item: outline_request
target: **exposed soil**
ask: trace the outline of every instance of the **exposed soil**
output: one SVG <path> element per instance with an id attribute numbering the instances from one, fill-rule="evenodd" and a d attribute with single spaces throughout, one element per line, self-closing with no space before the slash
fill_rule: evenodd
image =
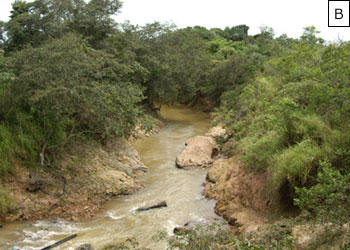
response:
<path id="1" fill-rule="evenodd" d="M 3 221 L 36 220 L 46 218 L 62 218 L 75 221 L 85 218 L 93 217 L 96 212 L 100 210 L 103 203 L 114 196 L 131 194 L 143 186 L 136 180 L 137 176 L 146 172 L 148 168 L 141 162 L 137 152 L 130 143 L 123 139 L 115 139 L 108 142 L 106 146 L 96 145 L 79 145 L 78 149 L 74 150 L 65 156 L 59 171 L 48 171 L 36 174 L 34 182 L 33 175 L 25 166 L 17 165 L 14 175 L 7 177 L 3 182 L 4 187 L 8 190 L 15 204 L 14 208 L 7 215 L 2 218 Z"/>
<path id="2" fill-rule="evenodd" d="M 267 185 L 268 173 L 247 173 L 240 162 L 238 156 L 227 159 L 219 159 L 214 162 L 207 175 L 207 179 L 205 183 L 205 193 L 206 197 L 218 200 L 215 208 L 215 212 L 226 219 L 230 225 L 234 226 L 241 231 L 249 232 L 257 229 L 258 226 L 265 225 L 268 221 L 264 213 L 270 210 L 275 203 L 268 191 Z"/>

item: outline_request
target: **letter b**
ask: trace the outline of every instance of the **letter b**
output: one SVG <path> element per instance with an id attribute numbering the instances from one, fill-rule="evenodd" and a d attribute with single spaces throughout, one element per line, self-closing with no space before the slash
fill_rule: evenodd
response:
<path id="1" fill-rule="evenodd" d="M 337 9 L 339 8 L 335 9 L 335 19 L 342 19 L 343 17 L 343 10 L 341 9 Z"/>
<path id="2" fill-rule="evenodd" d="M 350 0 L 328 0 L 328 27 L 350 27 Z"/>

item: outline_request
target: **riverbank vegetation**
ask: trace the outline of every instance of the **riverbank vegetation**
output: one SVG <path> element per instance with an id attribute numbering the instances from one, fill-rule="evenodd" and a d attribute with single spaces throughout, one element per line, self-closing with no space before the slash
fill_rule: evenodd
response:
<path id="1" fill-rule="evenodd" d="M 180 29 L 171 24 L 153 23 L 140 27 L 128 23 L 116 24 L 112 17 L 122 8 L 119 0 L 85 1 L 36 0 L 31 2 L 17 0 L 13 4 L 9 22 L 1 22 L 0 57 L 0 176 L 12 175 L 16 164 L 22 164 L 35 173 L 60 169 L 60 153 L 77 141 L 93 140 L 103 144 L 108 138 L 129 136 L 137 124 L 146 129 L 152 128 L 153 123 L 149 111 L 158 109 L 159 105 L 180 102 L 186 104 L 199 104 L 212 111 L 214 122 L 223 124 L 230 134 L 224 148 L 227 155 L 240 154 L 243 162 L 249 171 L 268 171 L 272 173 L 271 186 L 277 193 L 283 188 L 290 203 L 299 208 L 302 219 L 342 225 L 349 219 L 350 159 L 350 138 L 349 134 L 350 106 L 350 43 L 343 41 L 329 43 L 320 38 L 315 27 L 307 27 L 301 37 L 297 39 L 282 35 L 277 38 L 270 27 L 261 27 L 261 32 L 255 36 L 248 35 L 249 27 L 245 25 L 208 29 L 197 26 Z M 10 209 L 11 199 L 0 185 L 0 213 L 5 213 Z"/>

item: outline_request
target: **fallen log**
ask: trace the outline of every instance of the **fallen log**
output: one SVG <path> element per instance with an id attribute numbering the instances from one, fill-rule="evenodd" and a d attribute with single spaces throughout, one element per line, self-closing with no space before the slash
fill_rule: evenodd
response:
<path id="1" fill-rule="evenodd" d="M 149 210 L 154 209 L 165 207 L 167 207 L 167 205 L 166 201 L 163 201 L 159 203 L 158 204 L 147 207 L 142 207 L 137 209 L 136 211 L 142 212 L 140 211 L 145 211 Z"/>
<path id="2" fill-rule="evenodd" d="M 48 250 L 58 246 L 72 239 L 77 237 L 77 234 L 73 234 L 75 235 L 72 235 L 55 243 L 46 247 L 41 249 L 42 250 Z"/>

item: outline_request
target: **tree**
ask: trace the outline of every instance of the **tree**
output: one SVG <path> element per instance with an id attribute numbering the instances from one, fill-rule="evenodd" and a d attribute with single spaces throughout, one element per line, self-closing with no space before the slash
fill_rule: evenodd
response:
<path id="1" fill-rule="evenodd" d="M 193 27 L 187 27 L 186 30 L 189 31 L 197 33 L 201 36 L 202 39 L 209 41 L 215 39 L 216 35 L 214 31 L 210 30 L 207 29 L 207 28 L 200 26 L 195 26 Z"/>
<path id="2" fill-rule="evenodd" d="M 13 62 L 13 69 L 16 76 L 15 81 L 11 89 L 11 96 L 17 109 L 31 116 L 31 120 L 39 129 L 43 135 L 39 143 L 41 154 L 61 146 L 77 137 L 86 136 L 102 141 L 111 136 L 127 136 L 138 122 L 142 114 L 137 105 L 143 98 L 141 89 L 136 85 L 128 81 L 127 70 L 110 56 L 104 52 L 89 47 L 87 41 L 72 33 L 60 39 L 56 39 L 38 48 L 28 48 L 16 53 Z"/>
<path id="3" fill-rule="evenodd" d="M 236 41 L 241 41 L 246 37 L 248 36 L 248 32 L 249 28 L 247 25 L 237 25 L 239 26 L 227 27 L 225 28 L 222 34 L 223 37 L 229 40 Z"/>
<path id="4" fill-rule="evenodd" d="M 253 76 L 255 71 L 254 64 L 252 60 L 249 56 L 236 53 L 231 54 L 228 58 L 217 63 L 215 67 L 211 71 L 208 77 L 209 78 L 209 82 L 202 91 L 213 100 L 218 103 L 222 94 L 227 91 L 232 90 L 237 90 L 239 86 L 244 84 Z"/>
<path id="5" fill-rule="evenodd" d="M 110 17 L 119 11 L 122 5 L 119 0 L 90 0 L 89 4 L 84 5 L 81 11 L 80 10 L 70 24 L 70 28 L 80 34 L 85 38 L 89 38 L 90 44 L 95 47 L 99 45 L 97 44 L 114 32 L 116 25 L 115 21 Z"/>
<path id="6" fill-rule="evenodd" d="M 301 37 L 300 37 L 302 41 L 306 42 L 308 45 L 317 44 L 322 44 L 325 42 L 323 38 L 317 37 L 317 33 L 318 34 L 321 32 L 317 30 L 315 26 L 304 27 L 304 31 Z"/>
<path id="7" fill-rule="evenodd" d="M 87 3 L 83 0 L 36 0 L 28 3 L 22 0 L 18 0 L 13 3 L 10 19 L 6 26 L 6 33 L 7 39 L 5 48 L 7 52 L 21 49 L 28 45 L 37 47 L 50 38 L 60 38 L 65 34 L 71 32 L 76 32 L 80 34 L 85 38 L 89 38 L 90 44 L 97 46 L 99 42 L 106 38 L 109 34 L 113 33 L 115 26 L 115 22 L 110 16 L 117 13 L 121 6 L 120 0 L 102 0 L 98 1 L 92 0 Z"/>
<path id="8" fill-rule="evenodd" d="M 161 26 L 156 23 L 142 28 L 138 33 L 143 46 L 136 51 L 138 59 L 142 66 L 148 70 L 149 76 L 144 85 L 146 89 L 146 95 L 150 103 L 170 103 L 178 101 L 183 102 L 189 102 L 196 94 L 205 68 L 208 63 L 205 43 L 198 33 L 187 29 L 172 31 L 172 26 Z"/>

